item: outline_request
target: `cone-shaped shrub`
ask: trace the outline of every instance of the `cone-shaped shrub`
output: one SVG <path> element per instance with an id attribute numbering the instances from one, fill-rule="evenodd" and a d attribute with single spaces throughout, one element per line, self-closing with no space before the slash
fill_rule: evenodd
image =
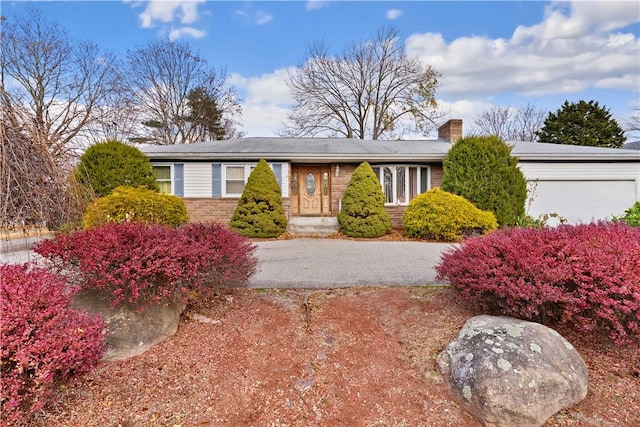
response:
<path id="1" fill-rule="evenodd" d="M 261 159 L 256 168 L 252 171 L 230 222 L 230 227 L 243 236 L 264 238 L 277 237 L 285 231 L 287 226 L 287 220 L 282 205 L 281 190 L 271 169 L 265 160 Z"/>
<path id="2" fill-rule="evenodd" d="M 483 234 L 496 229 L 498 225 L 495 217 L 492 212 L 480 210 L 469 201 L 460 196 L 435 188 L 419 195 L 410 202 L 403 218 L 404 233 L 410 237 L 424 238 L 449 241 L 459 240 L 465 236 L 479 233 Z"/>
<path id="3" fill-rule="evenodd" d="M 154 191 L 158 189 L 149 159 L 137 148 L 116 140 L 111 140 L 90 146 L 80 158 L 80 162 L 75 172 L 76 180 L 86 187 L 91 189 L 99 198 L 108 195 L 117 187 L 125 185 L 133 187 L 144 186 Z"/>
<path id="4" fill-rule="evenodd" d="M 376 237 L 384 235 L 392 230 L 391 218 L 384 208 L 384 196 L 380 182 L 369 164 L 364 162 L 356 168 L 342 198 L 342 208 L 337 217 L 342 232 L 352 237 Z"/>
<path id="5" fill-rule="evenodd" d="M 117 187 L 111 194 L 98 199 L 87 207 L 83 219 L 84 228 L 89 228 L 108 223 L 117 222 L 142 222 L 176 227 L 188 221 L 186 207 L 183 200 L 175 195 L 161 194 L 145 188 L 134 188 L 126 186 Z"/>
<path id="6" fill-rule="evenodd" d="M 515 225 L 519 218 L 523 218 L 525 211 L 525 202 L 527 194 L 525 177 L 519 169 L 517 159 L 511 155 L 511 147 L 499 138 L 495 136 L 471 136 L 457 141 L 452 147 L 443 161 L 443 168 L 442 189 L 461 196 L 470 201 L 480 209 L 493 212 L 500 226 Z"/>

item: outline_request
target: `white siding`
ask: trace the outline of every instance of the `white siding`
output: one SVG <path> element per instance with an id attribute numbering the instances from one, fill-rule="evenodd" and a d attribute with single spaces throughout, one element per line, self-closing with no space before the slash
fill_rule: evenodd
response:
<path id="1" fill-rule="evenodd" d="M 184 162 L 184 197 L 212 197 L 212 168 L 211 163 Z"/>
<path id="2" fill-rule="evenodd" d="M 565 218 L 571 223 L 588 222 L 601 219 L 611 219 L 613 215 L 620 215 L 640 198 L 640 163 L 530 163 L 522 162 L 520 167 L 528 182 L 528 190 L 527 213 L 535 217 L 542 214 L 556 213 Z"/>

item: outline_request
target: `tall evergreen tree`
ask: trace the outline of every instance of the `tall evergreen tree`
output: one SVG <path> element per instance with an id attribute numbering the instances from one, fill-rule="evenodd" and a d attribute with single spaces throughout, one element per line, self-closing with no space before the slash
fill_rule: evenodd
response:
<path id="1" fill-rule="evenodd" d="M 493 212 L 500 226 L 513 225 L 525 214 L 525 203 L 527 194 L 525 177 L 517 166 L 518 160 L 511 155 L 511 147 L 499 138 L 495 136 L 473 136 L 459 139 L 451 148 L 443 161 L 444 172 L 442 182 L 442 189 L 461 196 L 470 201 L 480 209 Z"/>
<path id="2" fill-rule="evenodd" d="M 541 130 L 536 132 L 539 142 L 561 144 L 620 148 L 625 142 L 624 132 L 615 119 L 613 119 L 608 109 L 599 106 L 598 102 L 592 100 L 588 102 L 582 100 L 577 103 L 570 103 L 566 101 L 560 109 L 555 113 L 550 112 Z"/>

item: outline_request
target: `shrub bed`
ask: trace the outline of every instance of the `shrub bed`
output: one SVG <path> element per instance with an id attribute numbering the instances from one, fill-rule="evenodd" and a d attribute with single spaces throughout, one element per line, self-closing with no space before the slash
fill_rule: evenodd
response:
<path id="1" fill-rule="evenodd" d="M 555 228 L 500 230 L 485 236 L 467 240 L 460 246 L 444 254 L 436 270 L 440 279 L 447 279 L 463 298 L 472 300 L 491 312 L 537 321 L 548 325 L 565 324 L 573 325 L 580 331 L 606 333 L 617 343 L 628 342 L 640 336 L 640 229 L 631 227 L 621 222 L 600 222 L 580 225 L 561 225 Z"/>
<path id="2" fill-rule="evenodd" d="M 83 224 L 85 228 L 89 228 L 108 223 L 117 222 L 142 222 L 160 224 L 172 227 L 177 227 L 183 224 L 188 220 L 186 208 L 183 200 L 179 197 L 167 194 L 161 194 L 145 188 L 137 188 L 125 186 L 115 188 L 112 193 L 96 200 L 88 206 L 83 217 Z"/>
<path id="3" fill-rule="evenodd" d="M 28 421 L 29 417 L 51 400 L 54 388 L 73 377 L 87 372 L 99 363 L 105 349 L 103 331 L 105 324 L 99 317 L 91 317 L 86 314 L 70 308 L 70 295 L 65 282 L 46 270 L 26 264 L 0 264 L 0 285 L 1 351 L 0 370 L 1 374 L 0 403 L 2 425 L 13 425 Z"/>
<path id="4" fill-rule="evenodd" d="M 454 241 L 475 233 L 486 233 L 496 229 L 498 225 L 494 213 L 487 211 L 482 211 L 463 197 L 435 188 L 419 195 L 410 202 L 403 217 L 404 233 L 410 237 L 450 241 Z"/>
<path id="5" fill-rule="evenodd" d="M 82 289 L 107 291 L 111 294 L 113 306 L 123 303 L 142 308 L 148 304 L 166 303 L 214 294 L 220 287 L 244 285 L 256 269 L 255 246 L 236 233 L 217 224 L 191 224 L 175 229 L 159 225 L 139 223 L 119 223 L 58 235 L 39 244 L 34 250 L 48 261 L 50 268 Z"/>

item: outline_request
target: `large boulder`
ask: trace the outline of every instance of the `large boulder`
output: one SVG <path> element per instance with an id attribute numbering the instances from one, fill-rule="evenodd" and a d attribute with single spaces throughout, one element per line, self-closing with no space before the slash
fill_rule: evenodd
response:
<path id="1" fill-rule="evenodd" d="M 586 397 L 588 372 L 584 361 L 572 345 L 557 332 L 541 324 L 505 317 L 496 317 L 483 315 L 472 318 L 467 321 L 456 339 L 450 343 L 438 357 L 437 364 L 458 404 L 486 426 L 541 426 L 553 415 L 561 410 L 575 405 Z"/>
<path id="2" fill-rule="evenodd" d="M 176 333 L 181 315 L 186 307 L 184 303 L 177 303 L 165 306 L 156 304 L 140 310 L 122 304 L 115 307 L 110 307 L 110 296 L 106 292 L 94 290 L 92 291 L 82 291 L 74 295 L 72 304 L 74 308 L 93 314 L 100 314 L 107 324 L 106 341 L 108 348 L 102 360 L 119 360 L 129 358 L 141 354 L 152 346 L 172 336 Z"/>

